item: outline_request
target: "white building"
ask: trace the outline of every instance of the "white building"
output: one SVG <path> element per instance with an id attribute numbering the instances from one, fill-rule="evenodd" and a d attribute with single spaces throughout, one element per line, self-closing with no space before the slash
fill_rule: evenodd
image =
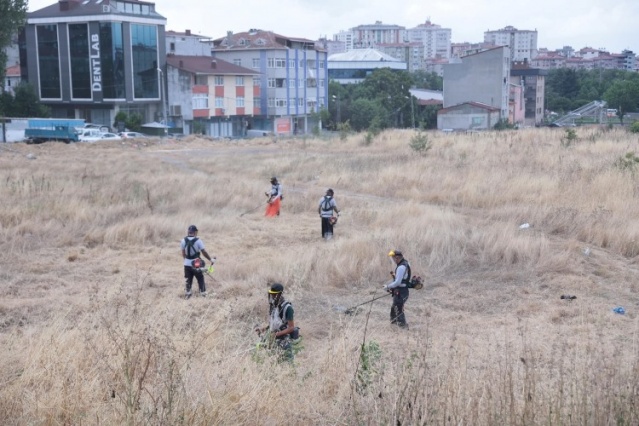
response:
<path id="1" fill-rule="evenodd" d="M 387 68 L 393 70 L 407 70 L 407 63 L 373 49 L 355 49 L 348 52 L 332 55 L 328 59 L 328 76 L 330 80 L 334 80 L 342 84 L 354 84 L 361 83 L 368 76 L 377 69 Z"/>
<path id="2" fill-rule="evenodd" d="M 443 28 L 439 25 L 433 24 L 428 19 L 425 23 L 406 30 L 406 34 L 409 42 L 416 42 L 421 43 L 424 47 L 424 59 L 449 59 L 451 50 L 451 29 L 447 28 Z"/>
<path id="3" fill-rule="evenodd" d="M 538 35 L 537 31 L 523 30 L 519 30 L 512 26 L 508 26 L 500 30 L 488 31 L 484 32 L 484 42 L 492 44 L 496 46 L 509 46 L 513 61 L 522 61 L 526 60 L 530 63 L 538 54 L 538 49 L 537 45 Z"/>

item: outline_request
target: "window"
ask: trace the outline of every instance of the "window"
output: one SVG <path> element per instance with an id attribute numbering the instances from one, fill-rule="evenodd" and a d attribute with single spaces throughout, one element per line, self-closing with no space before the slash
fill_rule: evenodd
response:
<path id="1" fill-rule="evenodd" d="M 275 67 L 278 68 L 285 68 L 286 66 L 286 60 L 283 58 L 276 58 L 275 61 Z"/>
<path id="2" fill-rule="evenodd" d="M 319 68 L 322 69 L 325 67 L 325 62 L 324 60 L 320 60 L 319 63 Z"/>
<path id="3" fill-rule="evenodd" d="M 320 88 L 324 88 L 325 82 L 325 80 L 324 79 L 320 79 L 319 82 L 319 86 Z"/>
<path id="4" fill-rule="evenodd" d="M 260 67 L 260 59 L 258 58 L 253 58 L 252 61 L 252 68 L 257 69 L 261 68 Z"/>
<path id="5" fill-rule="evenodd" d="M 298 88 L 304 88 L 305 86 L 305 80 L 303 79 L 299 79 L 298 82 Z"/>
<path id="6" fill-rule="evenodd" d="M 100 22 L 99 27 L 100 51 L 100 59 L 102 67 L 102 90 L 104 99 L 123 99 L 126 97 L 125 90 L 125 81 L 124 52 L 122 23 L 118 22 Z"/>
<path id="7" fill-rule="evenodd" d="M 159 99 L 159 81 L 157 69 L 158 59 L 158 49 L 157 26 L 151 25 L 131 24 L 131 37 L 134 89 L 134 99 Z"/>
<path id="8" fill-rule="evenodd" d="M 274 107 L 275 105 L 275 99 L 273 98 L 268 98 L 268 107 Z"/>
<path id="9" fill-rule="evenodd" d="M 299 107 L 303 107 L 304 105 L 304 98 L 298 98 L 298 105 Z"/>
<path id="10" fill-rule="evenodd" d="M 208 109 L 208 96 L 205 94 L 194 94 L 192 99 L 193 105 L 193 109 Z"/>
<path id="11" fill-rule="evenodd" d="M 275 78 L 268 78 L 267 81 L 267 87 L 270 88 L 275 88 Z"/>
<path id="12" fill-rule="evenodd" d="M 58 38 L 57 25 L 44 25 L 42 26 L 37 26 L 37 38 L 38 56 L 40 89 L 40 97 L 54 99 L 61 98 L 59 61 Z"/>
<path id="13" fill-rule="evenodd" d="M 258 77 L 254 77 L 252 78 L 253 82 L 253 86 L 260 86 L 261 82 L 260 83 L 260 78 Z"/>
<path id="14" fill-rule="evenodd" d="M 223 86 L 224 84 L 224 77 L 222 76 L 215 76 L 214 78 L 214 82 L 215 86 Z"/>
<path id="15" fill-rule="evenodd" d="M 236 76 L 235 81 L 235 85 L 238 86 L 244 86 L 244 77 L 242 76 Z"/>
<path id="16" fill-rule="evenodd" d="M 300 60 L 299 62 L 299 66 L 300 68 L 304 68 L 304 60 Z"/>
<path id="17" fill-rule="evenodd" d="M 313 78 L 309 78 L 308 80 L 307 78 L 307 87 L 317 87 L 317 80 Z"/>
<path id="18" fill-rule="evenodd" d="M 275 104 L 276 102 L 276 107 L 286 107 L 287 105 L 287 100 L 283 98 L 277 98 Z"/>
<path id="19" fill-rule="evenodd" d="M 175 42 L 170 42 L 170 52 L 175 52 Z"/>
<path id="20" fill-rule="evenodd" d="M 238 66 L 242 66 L 242 60 L 240 59 L 233 59 L 233 64 Z"/>
<path id="21" fill-rule="evenodd" d="M 215 100 L 215 108 L 224 108 L 224 98 L 222 97 L 216 97 Z"/>
<path id="22" fill-rule="evenodd" d="M 253 99 L 253 108 L 260 108 L 261 103 L 261 99 L 258 97 L 254 98 Z"/>
<path id="23" fill-rule="evenodd" d="M 243 97 L 237 97 L 236 100 L 236 107 L 240 108 L 245 106 L 245 98 Z"/>
<path id="24" fill-rule="evenodd" d="M 91 73 L 92 67 L 90 63 L 89 52 L 89 34 L 87 24 L 68 24 L 68 30 L 71 71 L 71 97 L 74 99 L 92 99 L 92 76 L 95 80 L 96 88 L 102 86 L 102 81 L 100 73 L 96 76 Z M 93 52 L 94 54 L 100 52 Z"/>
<path id="25" fill-rule="evenodd" d="M 275 85 L 277 88 L 281 88 L 285 87 L 285 83 L 286 79 L 281 78 L 277 78 L 276 80 L 275 78 Z"/>
<path id="26" fill-rule="evenodd" d="M 296 87 L 296 84 L 295 79 L 289 79 L 289 86 L 287 87 L 294 88 Z"/>
<path id="27" fill-rule="evenodd" d="M 267 67 L 270 68 L 275 68 L 275 59 L 273 58 L 267 58 Z"/>
<path id="28" fill-rule="evenodd" d="M 294 59 L 290 59 L 289 62 L 289 63 L 288 67 L 291 68 L 295 68 L 296 62 Z"/>

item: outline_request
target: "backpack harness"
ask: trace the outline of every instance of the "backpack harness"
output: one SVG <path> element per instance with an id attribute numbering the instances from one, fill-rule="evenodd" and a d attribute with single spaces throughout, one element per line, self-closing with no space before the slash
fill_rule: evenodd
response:
<path id="1" fill-rule="evenodd" d="M 185 244 L 185 250 L 186 258 L 190 260 L 192 260 L 200 257 L 200 252 L 195 249 L 194 244 L 198 241 L 198 237 L 195 237 L 189 240 L 186 236 L 184 240 Z M 195 254 L 190 254 L 193 253 Z"/>
<path id="2" fill-rule="evenodd" d="M 330 202 L 332 199 L 333 198 L 329 196 L 325 196 L 323 201 L 322 202 L 322 207 L 321 207 L 323 212 L 328 212 L 333 210 L 333 208 Z"/>
<path id="3" fill-rule="evenodd" d="M 399 265 L 403 265 L 406 267 L 407 273 L 407 277 L 402 279 L 401 283 L 405 285 L 408 288 L 410 284 L 411 280 L 411 269 L 409 264 L 407 260 L 403 259 L 398 263 L 397 267 L 401 266 Z"/>

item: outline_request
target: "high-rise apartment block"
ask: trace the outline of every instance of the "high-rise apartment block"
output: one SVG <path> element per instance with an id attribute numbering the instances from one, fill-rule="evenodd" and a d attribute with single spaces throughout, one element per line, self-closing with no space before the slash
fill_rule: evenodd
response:
<path id="1" fill-rule="evenodd" d="M 509 46 L 513 61 L 530 61 L 537 56 L 537 43 L 538 35 L 536 30 L 532 31 L 528 30 L 519 30 L 512 26 L 508 26 L 500 30 L 488 31 L 484 32 L 484 42 L 492 44 L 496 46 Z"/>
<path id="2" fill-rule="evenodd" d="M 424 45 L 424 59 L 449 59 L 451 50 L 451 29 L 447 28 L 443 28 L 439 25 L 434 24 L 429 19 L 424 23 L 412 28 L 406 30 L 407 38 L 409 42 L 416 42 Z"/>

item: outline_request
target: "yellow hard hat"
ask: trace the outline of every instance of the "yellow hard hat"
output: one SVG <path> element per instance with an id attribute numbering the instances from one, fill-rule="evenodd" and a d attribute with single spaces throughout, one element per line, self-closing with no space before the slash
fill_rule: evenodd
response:
<path id="1" fill-rule="evenodd" d="M 397 256 L 402 256 L 402 255 L 401 251 L 397 250 L 391 250 L 388 254 L 388 256 L 392 256 L 390 257 Z"/>

